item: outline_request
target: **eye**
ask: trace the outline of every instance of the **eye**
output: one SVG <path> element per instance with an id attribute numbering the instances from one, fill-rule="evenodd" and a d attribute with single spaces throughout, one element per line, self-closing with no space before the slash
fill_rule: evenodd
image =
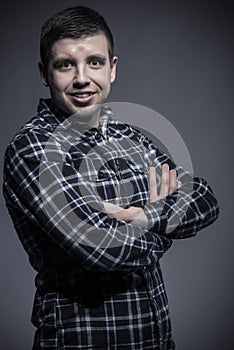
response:
<path id="1" fill-rule="evenodd" d="M 70 66 L 73 65 L 69 62 L 65 62 L 61 64 L 61 67 L 66 68 L 72 67 Z"/>
<path id="2" fill-rule="evenodd" d="M 100 58 L 92 58 L 89 62 L 90 66 L 93 68 L 99 68 L 105 64 L 105 60 L 104 60 Z"/>
<path id="3" fill-rule="evenodd" d="M 59 61 L 61 62 L 56 62 L 54 66 L 57 69 L 61 71 L 65 71 L 71 69 L 73 65 L 73 63 L 69 61 Z"/>

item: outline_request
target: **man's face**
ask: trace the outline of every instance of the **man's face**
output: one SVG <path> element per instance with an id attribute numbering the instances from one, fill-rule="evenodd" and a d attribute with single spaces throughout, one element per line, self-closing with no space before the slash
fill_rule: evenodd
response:
<path id="1" fill-rule="evenodd" d="M 101 104 L 105 102 L 110 92 L 111 83 L 115 81 L 117 60 L 115 56 L 111 63 L 109 57 L 107 39 L 103 33 L 98 33 L 94 35 L 81 38 L 67 38 L 56 41 L 52 47 L 47 72 L 41 67 L 42 82 L 47 86 L 49 86 L 52 99 L 56 106 L 61 110 L 68 114 L 81 113 L 88 109 L 86 108 L 97 104 Z"/>

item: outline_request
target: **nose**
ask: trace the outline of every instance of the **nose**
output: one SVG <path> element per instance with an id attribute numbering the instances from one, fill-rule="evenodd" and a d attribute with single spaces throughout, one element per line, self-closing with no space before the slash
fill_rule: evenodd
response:
<path id="1" fill-rule="evenodd" d="M 74 87 L 81 87 L 86 86 L 90 83 L 90 79 L 87 73 L 87 70 L 85 66 L 81 65 L 78 65 L 74 76 L 73 83 Z"/>

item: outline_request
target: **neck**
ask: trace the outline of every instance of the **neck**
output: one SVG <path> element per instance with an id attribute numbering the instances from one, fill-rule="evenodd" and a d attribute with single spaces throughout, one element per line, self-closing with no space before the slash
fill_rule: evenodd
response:
<path id="1" fill-rule="evenodd" d="M 101 107 L 97 105 L 95 106 L 86 107 L 84 110 L 78 111 L 74 114 L 75 118 L 76 116 L 80 122 L 86 123 L 91 127 L 96 127 L 96 129 L 99 125 Z"/>

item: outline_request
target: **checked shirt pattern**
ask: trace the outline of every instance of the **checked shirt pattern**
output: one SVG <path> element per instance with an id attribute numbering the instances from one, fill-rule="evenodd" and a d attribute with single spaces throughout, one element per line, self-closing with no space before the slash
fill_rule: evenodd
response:
<path id="1" fill-rule="evenodd" d="M 218 205 L 211 189 L 205 180 L 191 175 L 175 164 L 138 130 L 127 124 L 115 120 L 110 110 L 103 106 L 99 128 L 90 127 L 84 122 L 62 116 L 49 100 L 40 100 L 37 115 L 22 127 L 10 143 L 5 153 L 4 174 L 4 193 L 6 204 L 18 235 L 29 257 L 31 265 L 37 272 L 35 283 L 37 289 L 33 306 L 32 321 L 37 329 L 34 341 L 34 349 L 67 349 L 150 350 L 154 349 L 171 350 L 175 348 L 172 336 L 167 298 L 159 263 L 160 259 L 172 244 L 172 240 L 193 236 L 200 230 L 213 222 L 218 216 Z M 160 187 L 160 170 L 163 163 L 168 163 L 171 168 L 175 168 L 182 187 L 165 198 L 153 203 L 149 203 L 148 173 L 150 166 L 155 166 Z M 143 207 L 149 221 L 148 229 L 109 217 L 104 209 L 103 201 L 124 207 L 135 206 Z"/>

